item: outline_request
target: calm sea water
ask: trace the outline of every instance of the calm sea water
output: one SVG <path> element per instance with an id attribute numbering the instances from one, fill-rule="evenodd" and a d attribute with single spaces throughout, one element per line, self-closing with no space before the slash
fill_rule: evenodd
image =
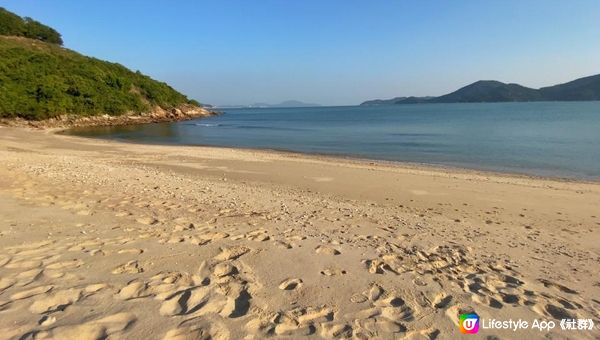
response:
<path id="1" fill-rule="evenodd" d="M 429 104 L 362 107 L 270 108 L 266 109 L 226 109 L 224 115 L 193 121 L 135 126 L 85 129 L 72 132 L 79 135 L 148 143 L 207 145 L 288 150 L 301 152 L 352 156 L 373 159 L 422 163 L 547 176 L 600 180 L 600 102 L 543 102 L 533 103 Z"/>

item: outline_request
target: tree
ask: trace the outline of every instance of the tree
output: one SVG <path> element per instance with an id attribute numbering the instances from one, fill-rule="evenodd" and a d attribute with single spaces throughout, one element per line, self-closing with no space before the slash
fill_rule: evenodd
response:
<path id="1" fill-rule="evenodd" d="M 24 23 L 21 17 L 4 9 L 4 8 L 0 7 L 0 35 L 6 35 L 8 36 L 12 35 L 17 36 L 23 35 L 24 31 Z"/>
<path id="2" fill-rule="evenodd" d="M 24 18 L 25 28 L 25 36 L 32 39 L 35 39 L 54 44 L 62 45 L 63 43 L 60 33 L 48 26 L 44 25 L 39 22 L 28 17 Z"/>

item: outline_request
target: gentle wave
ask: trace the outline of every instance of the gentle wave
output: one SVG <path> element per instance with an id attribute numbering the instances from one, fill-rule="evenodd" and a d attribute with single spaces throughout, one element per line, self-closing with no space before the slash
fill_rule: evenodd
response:
<path id="1" fill-rule="evenodd" d="M 193 124 L 188 124 L 191 125 L 205 127 L 215 127 L 223 125 L 221 124 L 215 124 L 199 123 L 195 123 Z"/>
<path id="2" fill-rule="evenodd" d="M 275 130 L 292 131 L 296 131 L 307 130 L 305 129 L 298 128 L 282 127 L 265 126 L 259 125 L 243 125 L 233 124 L 211 123 L 187 123 L 182 125 L 205 127 L 220 127 L 229 128 L 242 129 Z"/>

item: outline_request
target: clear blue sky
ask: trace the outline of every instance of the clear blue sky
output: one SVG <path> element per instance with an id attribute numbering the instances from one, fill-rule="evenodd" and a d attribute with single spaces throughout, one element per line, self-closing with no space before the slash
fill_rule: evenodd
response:
<path id="1" fill-rule="evenodd" d="M 0 5 L 23 16 L 30 16 L 54 27 L 62 33 L 67 47 L 92 56 L 120 63 L 169 83 L 179 90 L 203 102 L 217 104 L 245 104 L 293 99 L 330 105 L 356 104 L 367 99 L 411 95 L 439 95 L 480 79 L 492 79 L 537 87 L 568 81 L 578 77 L 600 73 L 600 1 L 596 0 L 467 0 L 463 1 L 391 0 L 387 1 L 343 0 L 178 1 L 118 0 L 20 0 L 8 1 L 0 0 Z"/>

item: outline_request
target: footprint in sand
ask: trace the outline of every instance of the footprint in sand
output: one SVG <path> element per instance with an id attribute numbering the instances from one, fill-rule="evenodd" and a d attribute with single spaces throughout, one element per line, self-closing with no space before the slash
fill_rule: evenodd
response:
<path id="1" fill-rule="evenodd" d="M 112 270 L 113 275 L 114 274 L 131 274 L 140 273 L 144 271 L 142 267 L 139 265 L 138 261 L 133 260 L 119 266 Z"/>
<path id="2" fill-rule="evenodd" d="M 315 248 L 316 253 L 320 254 L 329 255 L 338 255 L 342 253 L 338 250 L 332 247 L 324 246 L 320 245 Z"/>
<path id="3" fill-rule="evenodd" d="M 198 339 L 204 339 L 225 340 L 231 338 L 228 329 L 220 322 L 216 320 L 200 318 L 194 318 L 184 322 L 177 328 L 168 331 L 162 340 L 175 340 Z"/>
<path id="4" fill-rule="evenodd" d="M 104 256 L 108 254 L 106 253 L 111 253 L 106 251 L 105 251 L 101 249 L 93 249 L 88 252 L 90 256 Z"/>
<path id="5" fill-rule="evenodd" d="M 210 242 L 218 240 L 227 238 L 230 236 L 228 233 L 222 232 L 203 232 L 205 233 L 200 233 L 195 236 L 196 237 L 191 237 L 189 242 L 193 244 L 202 245 L 206 244 Z"/>
<path id="6" fill-rule="evenodd" d="M 444 292 L 440 292 L 435 295 L 435 296 L 432 302 L 432 306 L 437 309 L 442 309 L 446 307 L 451 301 L 452 300 L 452 296 Z"/>
<path id="7" fill-rule="evenodd" d="M 169 299 L 163 302 L 160 308 L 159 313 L 164 316 L 168 316 L 183 315 L 191 313 L 206 305 L 207 308 L 212 307 L 207 305 L 211 302 L 214 304 L 215 300 L 211 298 L 211 290 L 207 287 L 199 287 L 184 290 L 177 293 Z M 225 299 L 223 299 L 221 303 L 225 304 Z"/>
<path id="8" fill-rule="evenodd" d="M 266 241 L 270 239 L 269 235 L 267 234 L 267 230 L 263 229 L 258 229 L 247 234 L 246 237 L 248 240 L 255 241 L 260 241 L 258 242 Z"/>
<path id="9" fill-rule="evenodd" d="M 302 285 L 303 281 L 301 279 L 295 278 L 290 278 L 281 282 L 279 286 L 279 289 L 284 290 L 294 290 L 298 288 Z"/>
<path id="10" fill-rule="evenodd" d="M 10 251 L 13 253 L 19 253 L 26 250 L 36 250 L 36 251 L 42 248 L 46 247 L 55 243 L 55 241 L 45 240 L 44 241 L 40 241 L 36 242 L 28 243 L 26 245 L 22 245 L 11 247 L 6 248 L 6 250 Z"/>
<path id="11" fill-rule="evenodd" d="M 65 261 L 53 263 L 46 266 L 46 269 L 53 270 L 68 269 L 72 269 L 80 267 L 84 262 L 82 260 L 78 259 L 74 259 L 74 260 Z"/>
<path id="12" fill-rule="evenodd" d="M 293 248 L 292 244 L 282 241 L 279 240 L 272 243 L 277 247 L 281 249 L 291 249 Z"/>
<path id="13" fill-rule="evenodd" d="M 320 334 L 322 338 L 329 339 L 348 339 L 352 338 L 352 328 L 349 324 L 343 323 L 325 323 L 321 325 L 321 330 Z"/>
<path id="14" fill-rule="evenodd" d="M 31 270 L 19 273 L 16 277 L 17 281 L 16 285 L 23 287 L 32 283 L 42 276 L 42 272 L 44 272 L 40 269 L 33 269 Z"/>
<path id="15" fill-rule="evenodd" d="M 29 270 L 27 269 L 39 268 L 42 264 L 42 262 L 38 260 L 24 260 L 22 261 L 15 261 L 11 262 L 6 265 L 5 264 L 5 268 L 14 269 Z"/>
<path id="16" fill-rule="evenodd" d="M 311 335 L 315 333 L 318 325 L 322 325 L 329 324 L 334 318 L 334 309 L 325 306 L 319 307 L 295 308 L 288 311 L 278 313 L 274 318 L 254 319 L 250 320 L 246 325 L 246 329 L 260 338 L 264 338 L 270 334 L 274 334 L 280 337 L 291 337 L 296 338 Z"/>
<path id="17" fill-rule="evenodd" d="M 83 241 L 68 248 L 68 251 L 83 251 L 87 249 L 94 249 L 105 244 L 103 242 L 96 240 L 92 240 L 90 241 Z"/>
<path id="18" fill-rule="evenodd" d="M 363 292 L 363 296 L 364 294 L 369 300 L 373 301 L 377 301 L 382 295 L 384 293 L 384 289 L 380 286 L 376 284 L 373 284 L 371 288 L 367 291 Z"/>
<path id="19" fill-rule="evenodd" d="M 362 261 L 365 266 L 369 272 L 369 273 L 374 274 L 382 274 L 389 269 L 389 266 L 383 261 L 379 259 L 368 259 Z"/>
<path id="20" fill-rule="evenodd" d="M 547 304 L 544 308 L 544 312 L 545 311 L 547 315 L 549 315 L 558 320 L 567 319 L 576 319 L 577 315 L 573 312 L 569 312 L 564 308 L 551 304 Z"/>
<path id="21" fill-rule="evenodd" d="M 249 248 L 242 246 L 236 246 L 232 247 L 222 247 L 221 250 L 220 254 L 214 257 L 215 260 L 220 261 L 234 260 L 249 252 L 250 250 Z"/>
<path id="22" fill-rule="evenodd" d="M 64 309 L 68 306 L 78 301 L 83 297 L 81 289 L 67 289 L 65 290 L 57 291 L 51 294 L 42 297 L 33 302 L 29 309 L 33 313 L 39 314 L 65 310 Z"/>
<path id="23" fill-rule="evenodd" d="M 93 284 L 86 286 L 84 290 L 88 293 L 94 293 L 99 291 L 105 288 L 109 287 L 109 285 L 105 283 L 99 283 L 97 284 Z"/>
<path id="24" fill-rule="evenodd" d="M 408 329 L 404 326 L 404 322 L 414 321 L 413 309 L 399 296 L 393 293 L 387 292 L 383 287 L 378 284 L 373 283 L 370 288 L 359 294 L 352 295 L 351 301 L 358 303 L 370 302 L 370 306 L 356 313 L 351 314 L 346 317 L 356 319 L 352 327 L 354 336 L 360 338 L 396 338 L 398 333 L 405 333 Z"/>
<path id="25" fill-rule="evenodd" d="M 307 237 L 303 235 L 291 235 L 286 237 L 286 240 L 290 242 L 299 241 L 305 240 Z"/>
<path id="26" fill-rule="evenodd" d="M 572 294 L 578 294 L 578 292 L 565 286 L 559 284 L 546 279 L 538 279 L 538 281 L 542 283 L 545 287 L 549 288 L 553 288 L 565 293 Z"/>
<path id="27" fill-rule="evenodd" d="M 355 294 L 350 297 L 350 301 L 354 303 L 363 303 L 367 301 L 368 301 L 368 297 L 361 293 L 356 293 L 358 294 Z"/>
<path id="28" fill-rule="evenodd" d="M 120 313 L 105 317 L 101 319 L 90 321 L 80 324 L 56 327 L 47 331 L 41 331 L 34 334 L 34 338 L 47 339 L 45 338 L 60 339 L 103 339 L 115 337 L 119 337 L 118 335 L 129 327 L 136 321 L 136 317 L 130 313 Z"/>
<path id="29" fill-rule="evenodd" d="M 238 272 L 237 268 L 230 263 L 224 262 L 220 263 L 219 263 L 214 267 L 213 271 L 213 275 L 218 278 L 227 276 L 232 275 L 238 273 Z"/>
<path id="30" fill-rule="evenodd" d="M 440 334 L 440 330 L 432 327 L 427 329 L 421 330 L 410 331 L 406 333 L 406 338 L 409 339 L 418 339 L 433 340 L 438 338 Z"/>
<path id="31" fill-rule="evenodd" d="M 197 238 L 197 237 L 192 236 L 185 240 L 185 241 L 189 243 L 197 246 L 201 246 L 206 244 L 210 242 L 210 240 L 202 239 Z"/>
<path id="32" fill-rule="evenodd" d="M 29 298 L 37 295 L 44 294 L 50 291 L 53 287 L 54 286 L 49 285 L 45 286 L 41 286 L 30 289 L 13 294 L 9 298 L 14 301 L 16 300 L 20 300 Z"/>
<path id="33" fill-rule="evenodd" d="M 326 268 L 321 271 L 320 274 L 327 276 L 332 276 L 343 275 L 347 274 L 347 271 L 345 270 L 340 269 L 336 268 Z"/>
<path id="34" fill-rule="evenodd" d="M 377 301 L 384 293 L 385 292 L 383 288 L 377 284 L 372 284 L 371 288 L 362 292 L 363 293 L 358 293 L 351 296 L 350 301 L 354 303 L 363 303 L 369 301 Z"/>
<path id="35" fill-rule="evenodd" d="M 135 255 L 143 253 L 144 251 L 143 249 L 135 248 L 132 248 L 128 249 L 123 249 L 118 251 L 118 254 L 133 254 Z"/>
<path id="36" fill-rule="evenodd" d="M 132 280 L 134 281 L 129 282 L 127 286 L 123 287 L 115 296 L 117 299 L 124 300 L 128 300 L 138 298 L 146 297 L 151 294 L 147 291 L 148 286 L 146 283 L 136 280 Z"/>

